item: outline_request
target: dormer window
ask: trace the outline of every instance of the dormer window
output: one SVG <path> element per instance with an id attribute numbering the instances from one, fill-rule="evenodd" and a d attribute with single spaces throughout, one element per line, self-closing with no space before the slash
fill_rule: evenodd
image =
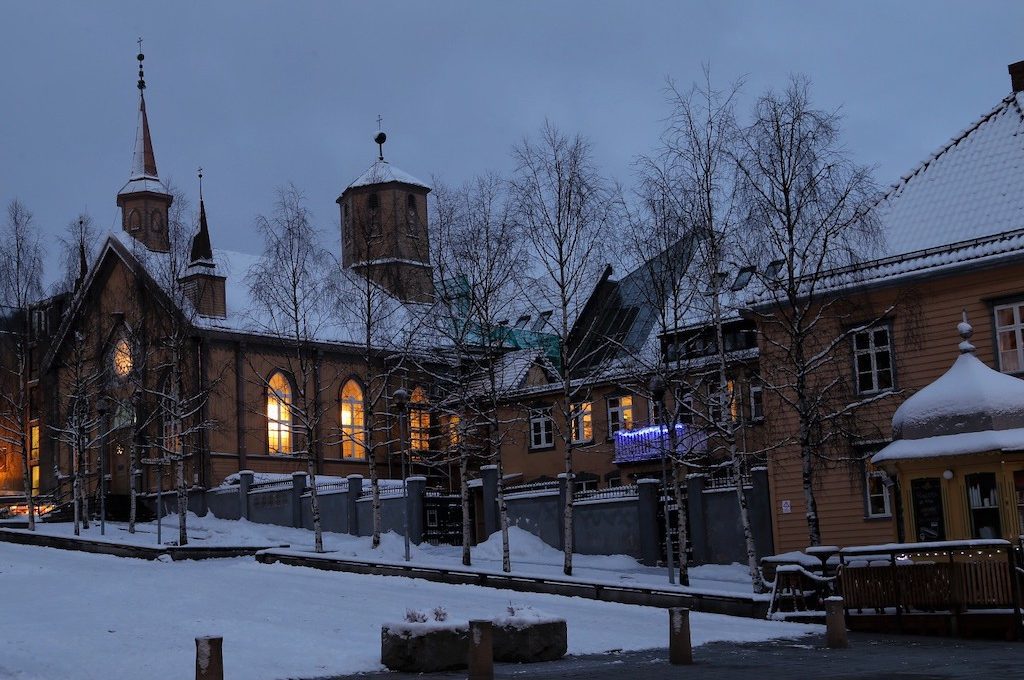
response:
<path id="1" fill-rule="evenodd" d="M 738 274 L 732 286 L 732 291 L 740 291 L 748 285 L 754 273 L 755 269 L 752 265 L 741 269 Z"/>

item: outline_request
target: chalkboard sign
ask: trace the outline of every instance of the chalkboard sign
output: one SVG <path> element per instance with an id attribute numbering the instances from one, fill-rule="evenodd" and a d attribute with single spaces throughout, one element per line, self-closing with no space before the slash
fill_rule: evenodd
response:
<path id="1" fill-rule="evenodd" d="M 945 533 L 941 486 L 939 478 L 912 479 L 911 489 L 914 518 L 918 541 L 940 541 L 945 540 Z"/>

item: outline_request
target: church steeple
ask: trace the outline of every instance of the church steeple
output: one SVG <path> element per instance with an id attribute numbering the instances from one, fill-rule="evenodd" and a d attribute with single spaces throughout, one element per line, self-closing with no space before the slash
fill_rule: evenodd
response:
<path id="1" fill-rule="evenodd" d="M 139 76 L 137 84 L 139 91 L 139 108 L 135 147 L 129 179 L 117 195 L 117 204 L 122 210 L 122 225 L 124 230 L 150 250 L 160 252 L 169 252 L 168 215 L 173 198 L 159 178 L 157 171 L 144 95 L 146 86 L 143 64 L 145 56 L 142 52 L 140 38 L 137 58 L 139 65 Z"/>
<path id="2" fill-rule="evenodd" d="M 427 226 L 427 195 L 431 190 L 428 185 L 384 160 L 383 146 L 388 136 L 379 129 L 372 140 L 378 147 L 377 160 L 359 177 L 346 188 L 337 200 L 342 213 L 342 262 L 344 267 L 357 271 L 384 287 L 401 300 L 429 303 L 433 298 L 433 274 L 430 262 L 429 233 Z"/>
<path id="3" fill-rule="evenodd" d="M 203 317 L 226 318 L 226 277 L 218 273 L 211 243 L 202 188 L 203 171 L 200 167 L 198 171 L 200 200 L 199 228 L 191 243 L 189 263 L 184 274 L 180 279 L 186 296 L 190 299 L 197 313 Z"/>

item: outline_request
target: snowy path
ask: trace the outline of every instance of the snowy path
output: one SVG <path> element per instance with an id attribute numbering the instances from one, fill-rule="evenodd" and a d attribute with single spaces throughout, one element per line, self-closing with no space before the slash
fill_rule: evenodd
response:
<path id="1" fill-rule="evenodd" d="M 562 569 L 563 554 L 522 529 L 513 526 L 510 530 L 511 557 L 513 573 L 519 575 L 670 589 L 665 568 L 644 567 L 631 557 L 620 555 L 574 555 L 574 576 L 565 578 Z M 188 518 L 190 541 L 194 546 L 274 546 L 287 544 L 296 550 L 313 550 L 313 533 L 307 530 L 243 521 L 217 519 L 209 514 L 203 517 L 190 514 Z M 324 532 L 324 548 L 339 558 L 381 563 L 404 563 L 404 548 L 402 538 L 394 533 L 383 535 L 380 549 L 371 550 L 369 537 L 356 537 L 345 534 Z M 753 596 L 749 573 L 744 565 L 704 565 L 690 569 L 691 588 L 685 590 L 724 595 L 745 595 L 768 600 L 768 595 Z M 135 535 L 127 533 L 124 524 L 111 522 L 107 526 L 106 538 L 101 537 L 95 524 L 81 535 L 88 539 L 151 546 L 157 545 L 155 523 L 140 524 Z M 460 547 L 422 545 L 412 547 L 412 562 L 419 565 L 462 569 Z M 473 570 L 501 573 L 501 538 L 496 534 L 487 541 L 472 548 Z M 48 524 L 40 523 L 37 532 L 65 536 L 74 535 L 71 523 Z M 164 519 L 163 540 L 177 539 L 176 515 Z"/>
<path id="2" fill-rule="evenodd" d="M 355 575 L 256 563 L 246 558 L 200 562 L 152 562 L 0 543 L 0 677 L 27 680 L 190 677 L 194 667 L 194 636 L 223 634 L 227 678 L 247 680 L 319 676 L 379 669 L 380 624 L 402 618 L 407 608 L 428 610 L 444 604 L 454 620 L 499 615 L 510 602 L 567 618 L 571 654 L 593 653 L 615 649 L 632 650 L 664 646 L 668 614 L 657 609 L 538 594 L 522 594 L 472 586 L 447 585 L 402 578 Z M 820 631 L 817 627 L 694 613 L 692 626 L 695 645 L 717 640 L 756 641 Z"/>

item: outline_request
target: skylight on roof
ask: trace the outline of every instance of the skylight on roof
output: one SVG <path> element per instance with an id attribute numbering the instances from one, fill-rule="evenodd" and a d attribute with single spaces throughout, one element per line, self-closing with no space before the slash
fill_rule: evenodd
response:
<path id="1" fill-rule="evenodd" d="M 765 277 L 768 279 L 778 279 L 781 273 L 782 268 L 785 260 L 779 259 L 770 262 L 765 271 Z"/>
<path id="2" fill-rule="evenodd" d="M 539 315 L 532 325 L 531 330 L 537 332 L 542 331 L 545 325 L 552 315 L 552 310 L 547 310 L 540 313 Z"/>
<path id="3" fill-rule="evenodd" d="M 739 272 L 731 288 L 732 291 L 740 291 L 748 285 L 754 273 L 755 269 L 753 266 L 742 267 Z"/>
<path id="4" fill-rule="evenodd" d="M 515 325 L 515 328 L 520 329 L 525 329 L 531 317 L 528 313 L 524 315 L 520 316 Z"/>

